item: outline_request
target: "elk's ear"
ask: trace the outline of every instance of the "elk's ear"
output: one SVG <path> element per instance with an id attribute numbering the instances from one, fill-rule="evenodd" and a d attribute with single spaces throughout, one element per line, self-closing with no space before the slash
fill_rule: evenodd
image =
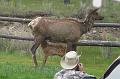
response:
<path id="1" fill-rule="evenodd" d="M 93 13 L 99 10 L 99 8 L 96 8 L 92 10 L 91 13 Z"/>
<path id="2" fill-rule="evenodd" d="M 89 9 L 87 17 L 88 16 L 89 16 L 96 12 L 99 8 L 91 8 L 93 9 Z"/>

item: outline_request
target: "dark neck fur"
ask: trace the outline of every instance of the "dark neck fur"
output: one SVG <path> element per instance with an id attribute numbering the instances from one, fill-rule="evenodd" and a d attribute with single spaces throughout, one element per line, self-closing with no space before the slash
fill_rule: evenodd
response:
<path id="1" fill-rule="evenodd" d="M 93 16 L 89 16 L 85 18 L 84 25 L 83 26 L 84 30 L 82 30 L 83 32 L 83 34 L 88 32 L 89 31 L 90 31 L 93 26 L 95 18 Z"/>

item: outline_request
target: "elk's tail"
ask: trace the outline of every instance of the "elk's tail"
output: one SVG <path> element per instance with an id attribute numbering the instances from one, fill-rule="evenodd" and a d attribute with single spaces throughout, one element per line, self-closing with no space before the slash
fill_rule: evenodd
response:
<path id="1" fill-rule="evenodd" d="M 28 25 L 29 28 L 30 26 L 30 29 L 34 29 L 31 27 L 34 25 L 34 21 L 32 20 Z"/>

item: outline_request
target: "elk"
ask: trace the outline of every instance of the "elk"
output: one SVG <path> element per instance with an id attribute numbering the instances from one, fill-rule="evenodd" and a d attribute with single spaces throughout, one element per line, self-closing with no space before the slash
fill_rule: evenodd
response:
<path id="1" fill-rule="evenodd" d="M 78 42 L 78 41 L 82 35 L 88 32 L 93 26 L 95 20 L 100 20 L 104 18 L 98 14 L 98 11 L 97 13 L 98 8 L 96 9 L 92 9 L 89 11 L 88 11 L 87 15 L 83 21 L 81 20 L 69 18 L 60 19 L 45 17 L 38 17 L 32 20 L 28 25 L 31 29 L 34 37 L 34 44 L 31 49 L 33 61 L 35 65 L 36 66 L 37 66 L 37 62 L 35 52 L 36 54 L 36 49 L 41 45 L 42 45 L 46 44 L 46 40 L 49 40 L 50 42 L 57 43 L 66 43 L 67 45 L 67 51 L 74 50 L 76 50 L 76 45 L 75 47 L 74 43 Z"/>
<path id="2" fill-rule="evenodd" d="M 57 55 L 61 57 L 65 55 L 66 51 L 66 44 L 60 43 L 53 43 L 49 42 L 45 42 L 41 44 L 41 45 L 44 55 L 43 65 L 41 66 L 44 66 L 49 56 Z"/>

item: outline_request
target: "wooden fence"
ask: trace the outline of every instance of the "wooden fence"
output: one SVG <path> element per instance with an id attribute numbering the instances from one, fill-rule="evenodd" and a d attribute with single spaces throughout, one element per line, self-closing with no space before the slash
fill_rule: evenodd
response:
<path id="1" fill-rule="evenodd" d="M 120 42 L 118 41 L 107 41 L 93 40 L 82 40 L 76 43 L 75 44 L 75 45 L 80 46 L 103 46 L 106 47 L 104 46 L 109 47 L 120 47 Z M 12 39 L 21 40 L 32 41 L 35 39 L 31 37 L 32 38 L 28 37 L 22 37 L 9 35 L 0 35 L 0 38 Z"/>
<path id="2" fill-rule="evenodd" d="M 0 17 L 0 21 L 5 21 L 14 22 L 18 22 L 29 23 L 32 19 L 23 18 L 9 17 Z M 94 23 L 94 27 L 109 27 L 120 28 L 120 23 Z"/>
<path id="3" fill-rule="evenodd" d="M 81 40 L 80 42 L 74 43 L 78 46 L 102 46 L 106 47 L 104 46 L 111 47 L 120 47 L 120 42 L 118 41 L 103 41 L 97 40 L 99 41 L 95 40 Z M 8 21 L 12 22 L 10 21 L 17 22 L 22 22 L 27 23 L 31 21 L 33 19 L 19 18 L 5 17 L 0 17 L 0 20 L 3 21 Z M 33 38 L 27 37 L 12 36 L 10 35 L 0 35 L 0 38 L 13 39 L 20 40 L 33 41 Z M 94 27 L 109 27 L 120 28 L 120 23 L 96 23 L 95 22 Z"/>

